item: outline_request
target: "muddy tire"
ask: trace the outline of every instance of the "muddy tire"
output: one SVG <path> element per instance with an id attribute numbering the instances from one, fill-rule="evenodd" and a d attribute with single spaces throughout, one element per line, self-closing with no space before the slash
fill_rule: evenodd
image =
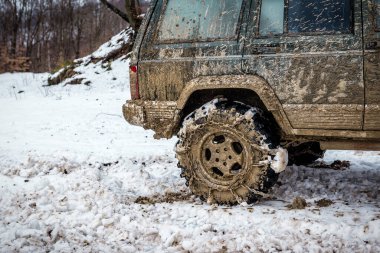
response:
<path id="1" fill-rule="evenodd" d="M 243 202 L 252 203 L 267 193 L 269 188 L 277 181 L 278 175 L 270 168 L 271 152 L 276 146 L 274 135 L 269 128 L 270 124 L 260 109 L 234 102 L 230 102 L 220 99 L 215 99 L 196 110 L 185 118 L 183 125 L 178 134 L 179 141 L 176 146 L 176 151 L 179 162 L 178 166 L 182 169 L 181 177 L 186 178 L 187 184 L 193 193 L 210 203 L 229 204 L 235 204 Z"/>
<path id="2" fill-rule="evenodd" d="M 288 152 L 288 165 L 308 165 L 320 158 L 323 158 L 325 151 L 320 148 L 320 144 L 317 142 L 305 142 L 307 143 L 303 143 L 296 145 L 292 145 L 287 148 Z"/>

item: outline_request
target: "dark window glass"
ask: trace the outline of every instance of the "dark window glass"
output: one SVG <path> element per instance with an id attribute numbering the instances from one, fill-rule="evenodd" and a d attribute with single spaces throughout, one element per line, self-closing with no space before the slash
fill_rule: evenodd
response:
<path id="1" fill-rule="evenodd" d="M 158 35 L 160 41 L 173 40 L 187 41 L 192 40 L 205 40 L 223 38 L 230 38 L 235 36 L 238 22 L 239 20 L 243 0 L 169 0 L 167 4 L 163 20 Z"/>
<path id="2" fill-rule="evenodd" d="M 351 29 L 351 21 L 352 17 L 351 2 L 350 0 L 289 0 L 288 19 L 288 27 L 289 33 L 298 33 L 321 32 L 335 32 L 348 33 Z"/>

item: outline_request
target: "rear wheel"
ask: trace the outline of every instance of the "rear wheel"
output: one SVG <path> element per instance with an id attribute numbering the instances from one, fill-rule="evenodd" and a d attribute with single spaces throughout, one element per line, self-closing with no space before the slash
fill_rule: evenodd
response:
<path id="1" fill-rule="evenodd" d="M 269 123 L 260 109 L 241 104 L 216 99 L 196 110 L 186 118 L 181 129 L 178 134 L 179 140 L 176 147 L 177 158 L 182 169 L 182 176 L 185 177 L 192 192 L 211 203 L 234 204 L 245 201 L 249 203 L 256 200 L 265 193 L 277 181 L 278 175 L 270 168 L 270 164 L 274 143 L 274 137 L 269 129 Z"/>

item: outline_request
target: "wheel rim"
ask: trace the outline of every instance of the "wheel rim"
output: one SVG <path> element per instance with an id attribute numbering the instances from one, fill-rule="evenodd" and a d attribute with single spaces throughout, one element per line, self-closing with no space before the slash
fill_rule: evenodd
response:
<path id="1" fill-rule="evenodd" d="M 203 174 L 207 176 L 208 179 L 214 183 L 221 185 L 231 184 L 237 177 L 245 172 L 246 168 L 248 148 L 246 144 L 238 134 L 230 131 L 218 131 L 207 135 L 202 138 L 199 149 L 200 153 L 200 161 Z"/>

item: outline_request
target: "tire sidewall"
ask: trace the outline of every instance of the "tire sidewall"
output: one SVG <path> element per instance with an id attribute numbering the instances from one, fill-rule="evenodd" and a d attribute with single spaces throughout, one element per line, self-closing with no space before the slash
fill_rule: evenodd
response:
<path id="1" fill-rule="evenodd" d="M 251 193 L 249 189 L 259 190 L 263 188 L 266 174 L 269 168 L 269 148 L 265 141 L 268 141 L 268 137 L 258 131 L 255 123 L 261 112 L 255 108 L 251 108 L 247 106 L 237 105 L 241 109 L 237 110 L 235 106 L 228 106 L 222 104 L 213 108 L 203 107 L 199 108 L 187 117 L 178 135 L 179 139 L 176 150 L 186 150 L 186 152 L 177 152 L 177 156 L 180 165 L 184 170 L 184 175 L 187 180 L 192 191 L 196 194 L 206 199 L 211 191 L 216 191 L 216 202 L 226 202 L 226 198 L 229 203 L 237 202 L 236 195 L 244 200 L 248 199 Z M 245 167 L 241 173 L 228 183 L 221 184 L 210 178 L 205 172 L 200 158 L 202 139 L 210 133 L 216 127 L 229 133 L 234 133 L 243 143 L 247 158 L 246 157 Z M 251 117 L 247 118 L 247 111 Z M 261 167 L 255 166 L 261 164 Z"/>

